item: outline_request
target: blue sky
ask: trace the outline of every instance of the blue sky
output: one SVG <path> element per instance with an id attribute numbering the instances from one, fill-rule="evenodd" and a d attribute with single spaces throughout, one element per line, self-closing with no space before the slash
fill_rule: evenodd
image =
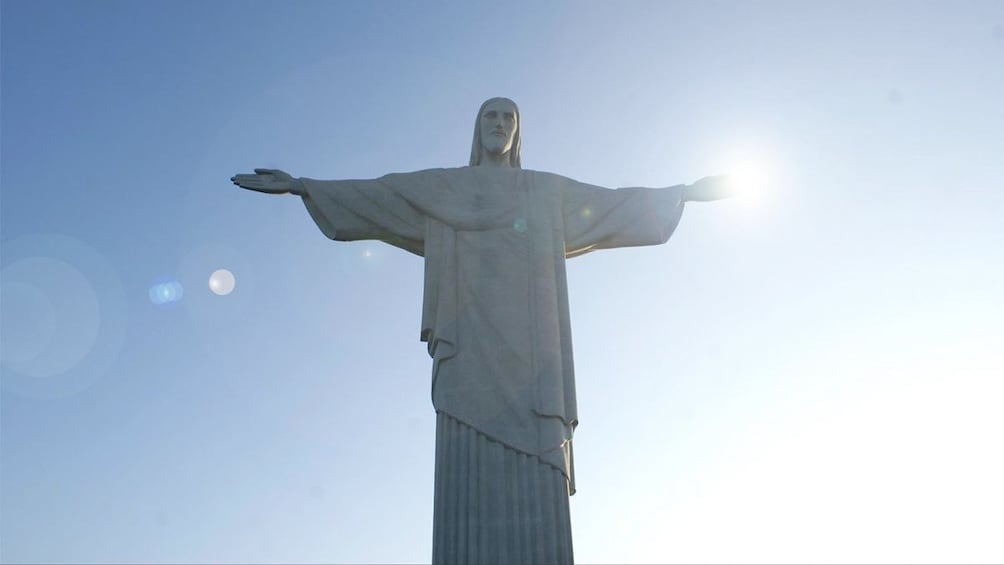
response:
<path id="1" fill-rule="evenodd" d="M 261 166 L 316 178 L 357 178 L 466 163 L 474 115 L 481 100 L 503 94 L 521 104 L 524 168 L 552 171 L 603 186 L 668 186 L 747 166 L 760 170 L 763 189 L 733 201 L 688 205 L 679 229 L 666 246 L 598 252 L 568 263 L 581 423 L 576 436 L 577 493 L 571 501 L 575 552 L 579 562 L 1000 562 L 1004 461 L 1000 448 L 1004 366 L 1004 5 L 999 2 L 711 2 L 494 4 L 383 2 L 4 2 L 0 7 L 0 107 L 3 360 L 0 405 L 0 559 L 4 562 L 424 562 L 431 554 L 434 416 L 429 399 L 429 361 L 419 338 L 422 260 L 376 242 L 336 243 L 323 238 L 297 199 L 240 192 L 227 179 Z M 234 273 L 234 292 L 218 297 L 207 285 L 217 268 Z M 164 282 L 181 285 L 179 300 L 154 305 L 149 290 Z"/>

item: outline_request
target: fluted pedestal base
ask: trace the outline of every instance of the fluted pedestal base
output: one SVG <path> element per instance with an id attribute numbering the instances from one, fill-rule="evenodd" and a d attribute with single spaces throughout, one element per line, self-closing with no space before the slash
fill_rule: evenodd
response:
<path id="1" fill-rule="evenodd" d="M 433 565 L 460 564 L 573 564 L 573 558 L 569 509 L 568 483 L 563 473 L 535 456 L 522 453 L 490 439 L 472 428 L 441 412 L 437 416 L 436 473 L 434 519 Z"/>

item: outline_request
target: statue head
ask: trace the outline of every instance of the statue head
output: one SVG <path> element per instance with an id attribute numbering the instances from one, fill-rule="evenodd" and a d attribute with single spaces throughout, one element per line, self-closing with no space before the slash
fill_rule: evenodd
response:
<path id="1" fill-rule="evenodd" d="M 485 153 L 492 155 L 507 155 L 508 164 L 514 168 L 521 168 L 520 153 L 520 120 L 518 107 L 513 101 L 507 98 L 497 97 L 485 101 L 480 107 L 475 123 L 470 162 L 471 167 L 480 164 Z"/>

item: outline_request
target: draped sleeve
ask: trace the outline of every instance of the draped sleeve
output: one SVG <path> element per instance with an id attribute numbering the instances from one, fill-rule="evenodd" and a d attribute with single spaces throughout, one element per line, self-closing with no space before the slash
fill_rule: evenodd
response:
<path id="1" fill-rule="evenodd" d="M 520 201 L 514 193 L 497 189 L 500 181 L 498 172 L 480 171 L 471 167 L 464 167 L 389 174 L 376 179 L 360 180 L 329 180 L 301 179 L 305 190 L 303 200 L 313 220 L 327 237 L 341 241 L 368 239 L 381 240 L 416 254 L 424 256 L 430 222 L 457 230 L 477 230 L 496 229 L 510 224 Z"/>
<path id="2" fill-rule="evenodd" d="M 684 208 L 683 194 L 684 184 L 665 188 L 643 188 L 639 187 L 610 189 L 569 180 L 563 184 L 561 193 L 565 250 L 566 257 L 574 257 L 594 250 L 621 247 L 653 245 L 665 243 L 678 225 Z"/>
<path id="3" fill-rule="evenodd" d="M 334 240 L 349 241 L 368 239 L 381 240 L 416 254 L 424 256 L 424 243 L 426 214 L 410 195 L 436 185 L 436 175 L 422 171 L 408 174 L 394 174 L 371 180 L 318 180 L 306 178 L 301 179 L 305 192 L 303 200 L 310 215 L 324 235 Z"/>

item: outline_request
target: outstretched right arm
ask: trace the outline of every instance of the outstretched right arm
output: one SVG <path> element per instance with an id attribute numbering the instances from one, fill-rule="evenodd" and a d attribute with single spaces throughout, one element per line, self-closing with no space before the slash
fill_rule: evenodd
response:
<path id="1" fill-rule="evenodd" d="M 326 236 L 339 241 L 380 240 L 419 255 L 423 255 L 426 225 L 429 212 L 437 207 L 444 191 L 440 187 L 444 182 L 444 173 L 435 170 L 385 175 L 377 179 L 318 180 L 307 178 L 295 178 L 283 171 L 271 169 L 255 169 L 255 174 L 240 174 L 232 177 L 232 182 L 243 188 L 269 194 L 293 194 L 301 197 L 312 218 Z"/>
<path id="2" fill-rule="evenodd" d="M 301 181 L 285 172 L 277 169 L 256 168 L 254 174 L 238 174 L 232 177 L 231 181 L 236 185 L 246 189 L 271 194 L 285 194 L 289 193 L 300 196 L 307 194 Z"/>

